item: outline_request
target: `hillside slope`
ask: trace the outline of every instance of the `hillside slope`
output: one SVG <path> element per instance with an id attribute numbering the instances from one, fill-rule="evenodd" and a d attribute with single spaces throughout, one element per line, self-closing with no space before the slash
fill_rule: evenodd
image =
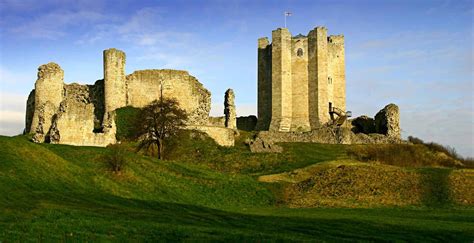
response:
<path id="1" fill-rule="evenodd" d="M 0 240 L 116 240 L 120 239 L 151 240 L 197 239 L 244 240 L 312 240 L 317 239 L 335 241 L 346 239 L 373 240 L 446 240 L 469 241 L 474 238 L 473 207 L 448 206 L 441 208 L 418 207 L 414 208 L 384 208 L 362 209 L 331 208 L 291 209 L 281 204 L 280 194 L 284 185 L 258 182 L 256 175 L 279 173 L 343 157 L 343 153 L 337 152 L 341 148 L 324 145 L 285 146 L 286 152 L 280 155 L 254 155 L 245 152 L 238 147 L 229 149 L 216 148 L 204 143 L 195 146 L 189 158 L 201 153 L 201 159 L 178 159 L 164 162 L 130 152 L 127 156 L 130 162 L 129 167 L 119 175 L 110 172 L 104 165 L 103 156 L 108 149 L 31 143 L 23 136 L 10 138 L 0 136 Z M 211 162 L 207 156 L 215 156 Z M 208 163 L 198 163 L 205 159 Z"/>

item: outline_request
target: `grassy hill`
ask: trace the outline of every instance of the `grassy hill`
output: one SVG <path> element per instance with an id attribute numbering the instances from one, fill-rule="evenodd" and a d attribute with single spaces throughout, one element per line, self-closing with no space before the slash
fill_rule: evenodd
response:
<path id="1" fill-rule="evenodd" d="M 170 145 L 169 161 L 159 161 L 153 158 L 128 152 L 129 166 L 120 174 L 110 172 L 104 162 L 105 148 L 81 147 L 31 143 L 26 136 L 0 137 L 0 241 L 53 240 L 174 240 L 178 239 L 251 241 L 272 240 L 317 240 L 330 241 L 353 240 L 472 241 L 474 237 L 474 209 L 472 205 L 472 169 L 393 167 L 354 161 L 346 153 L 347 145 L 283 144 L 283 154 L 251 154 L 240 140 L 235 148 L 219 148 L 208 139 L 193 135 L 195 139 L 185 139 Z M 425 179 L 417 195 L 429 195 L 429 199 L 409 201 L 403 205 L 382 203 L 380 199 L 364 200 L 371 197 L 363 182 L 370 188 L 385 175 L 397 178 L 402 174 L 409 178 Z M 456 185 L 449 180 L 438 184 L 438 179 L 448 177 L 457 174 Z M 270 175 L 280 179 L 262 183 L 259 177 Z M 380 195 L 388 196 L 407 194 L 389 194 L 390 188 Z M 330 203 L 318 204 L 319 202 L 330 199 Z M 300 203 L 306 198 L 313 203 Z M 395 174 L 386 174 L 387 170 L 393 170 Z M 378 188 L 386 188 L 383 182 Z M 369 179 L 364 174 L 373 175 Z M 340 191 L 330 191 L 338 187 Z M 358 199 L 357 194 L 365 197 Z"/>

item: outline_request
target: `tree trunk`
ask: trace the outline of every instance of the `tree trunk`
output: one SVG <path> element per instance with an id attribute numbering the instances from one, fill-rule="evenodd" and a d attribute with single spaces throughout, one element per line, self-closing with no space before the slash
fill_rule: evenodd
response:
<path id="1" fill-rule="evenodd" d="M 158 159 L 161 160 L 163 159 L 163 141 L 162 139 L 158 139 Z"/>

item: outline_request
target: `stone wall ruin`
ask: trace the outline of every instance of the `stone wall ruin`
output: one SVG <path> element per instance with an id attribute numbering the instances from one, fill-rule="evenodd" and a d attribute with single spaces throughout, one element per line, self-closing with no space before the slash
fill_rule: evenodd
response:
<path id="1" fill-rule="evenodd" d="M 177 99 L 180 105 L 188 114 L 187 128 L 204 131 L 219 144 L 225 146 L 234 146 L 234 129 L 209 125 L 209 116 L 211 100 L 211 94 L 197 79 L 185 71 L 164 69 L 142 70 L 136 71 L 129 75 L 125 74 L 126 54 L 122 51 L 113 48 L 103 51 L 104 71 L 104 79 L 96 81 L 94 85 L 64 84 L 64 72 L 58 64 L 50 63 L 40 66 L 38 70 L 38 78 L 35 84 L 35 88 L 30 94 L 27 101 L 25 132 L 33 134 L 33 141 L 86 146 L 105 146 L 116 143 L 115 109 L 127 106 L 142 108 L 162 96 Z"/>

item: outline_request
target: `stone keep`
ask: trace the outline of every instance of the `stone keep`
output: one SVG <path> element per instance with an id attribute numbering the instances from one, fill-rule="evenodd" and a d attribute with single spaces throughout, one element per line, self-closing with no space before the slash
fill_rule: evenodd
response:
<path id="1" fill-rule="evenodd" d="M 330 118 L 329 110 L 335 107 L 345 111 L 346 107 L 345 96 L 345 72 L 344 39 L 343 35 L 327 36 L 327 29 L 323 27 L 317 27 L 309 32 L 307 36 L 299 35 L 292 37 L 288 29 L 280 28 L 272 32 L 272 44 L 266 37 L 258 39 L 258 119 L 257 130 L 284 131 L 309 131 L 329 122 Z"/>

